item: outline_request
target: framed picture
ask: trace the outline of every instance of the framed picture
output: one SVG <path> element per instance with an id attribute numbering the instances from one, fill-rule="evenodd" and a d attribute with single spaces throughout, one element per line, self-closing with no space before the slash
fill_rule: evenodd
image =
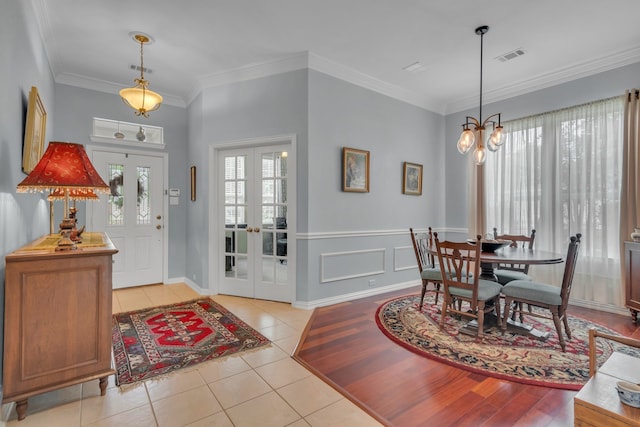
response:
<path id="1" fill-rule="evenodd" d="M 370 155 L 369 151 L 343 147 L 342 153 L 343 171 L 343 180 L 342 178 L 343 191 L 348 192 L 369 192 L 369 177 Z"/>
<path id="2" fill-rule="evenodd" d="M 423 166 L 419 164 L 404 162 L 403 167 L 403 185 L 402 190 L 403 194 L 414 195 L 422 195 L 422 182 Z"/>
<path id="3" fill-rule="evenodd" d="M 191 166 L 190 171 L 191 195 L 190 193 L 191 202 L 192 201 L 196 201 L 196 166 Z"/>
<path id="4" fill-rule="evenodd" d="M 46 125 L 46 112 L 43 104 L 40 98 L 36 87 L 32 86 L 29 96 L 25 129 L 25 137 L 23 147 L 22 169 L 24 173 L 28 174 L 32 171 L 39 161 L 44 151 L 44 144 Z"/>

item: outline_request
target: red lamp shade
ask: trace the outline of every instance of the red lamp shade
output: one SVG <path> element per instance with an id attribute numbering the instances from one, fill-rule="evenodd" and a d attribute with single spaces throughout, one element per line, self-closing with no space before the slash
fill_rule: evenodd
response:
<path id="1" fill-rule="evenodd" d="M 43 156 L 35 167 L 29 174 L 17 187 L 17 192 L 51 191 L 58 189 L 63 192 L 92 190 L 106 193 L 109 192 L 109 187 L 102 179 L 94 168 L 85 151 L 83 145 L 64 142 L 50 142 Z"/>

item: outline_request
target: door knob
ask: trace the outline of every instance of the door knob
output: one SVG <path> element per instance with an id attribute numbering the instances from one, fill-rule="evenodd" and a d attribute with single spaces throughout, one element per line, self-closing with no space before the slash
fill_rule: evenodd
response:
<path id="1" fill-rule="evenodd" d="M 257 227 L 253 230 L 256 232 L 260 232 L 260 228 L 258 227 Z"/>
<path id="2" fill-rule="evenodd" d="M 247 232 L 251 233 L 249 232 L 253 232 L 253 228 L 252 227 L 248 227 L 246 228 Z"/>
<path id="3" fill-rule="evenodd" d="M 157 215 L 156 219 L 159 220 L 162 218 L 161 215 Z"/>
<path id="4" fill-rule="evenodd" d="M 162 227 L 159 223 L 157 226 L 156 224 L 156 229 L 160 230 Z"/>

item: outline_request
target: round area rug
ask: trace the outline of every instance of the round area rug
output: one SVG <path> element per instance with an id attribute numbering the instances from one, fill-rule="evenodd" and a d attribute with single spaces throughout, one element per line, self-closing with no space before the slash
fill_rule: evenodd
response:
<path id="1" fill-rule="evenodd" d="M 485 333 L 482 339 L 460 332 L 461 328 L 469 322 L 468 318 L 457 319 L 452 316 L 446 316 L 444 329 L 439 328 L 441 304 L 434 305 L 433 294 L 426 296 L 422 311 L 418 310 L 420 295 L 411 295 L 395 298 L 382 304 L 376 312 L 376 321 L 382 332 L 395 342 L 416 353 L 460 368 L 498 378 L 529 384 L 572 390 L 579 390 L 589 379 L 589 367 L 588 330 L 592 327 L 609 334 L 620 335 L 614 331 L 577 316 L 568 315 L 572 337 L 569 341 L 565 335 L 566 353 L 561 351 L 553 321 L 526 316 L 523 322 L 550 336 L 545 341 L 509 332 L 502 334 L 498 326 L 485 327 Z M 599 338 L 597 342 L 598 364 L 602 364 L 614 350 L 640 357 L 640 351 Z"/>

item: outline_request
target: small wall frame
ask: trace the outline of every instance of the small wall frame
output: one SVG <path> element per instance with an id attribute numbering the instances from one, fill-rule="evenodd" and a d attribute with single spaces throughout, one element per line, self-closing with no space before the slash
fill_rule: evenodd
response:
<path id="1" fill-rule="evenodd" d="M 191 201 L 196 201 L 196 166 L 191 166 L 190 171 L 190 180 L 191 188 L 190 197 Z"/>
<path id="2" fill-rule="evenodd" d="M 342 152 L 343 173 L 342 182 L 342 190 L 346 192 L 369 192 L 370 172 L 370 152 L 368 151 L 345 147 L 343 147 Z"/>
<path id="3" fill-rule="evenodd" d="M 407 162 L 403 162 L 403 183 L 402 190 L 403 194 L 412 195 L 422 195 L 422 185 L 423 165 Z"/>

